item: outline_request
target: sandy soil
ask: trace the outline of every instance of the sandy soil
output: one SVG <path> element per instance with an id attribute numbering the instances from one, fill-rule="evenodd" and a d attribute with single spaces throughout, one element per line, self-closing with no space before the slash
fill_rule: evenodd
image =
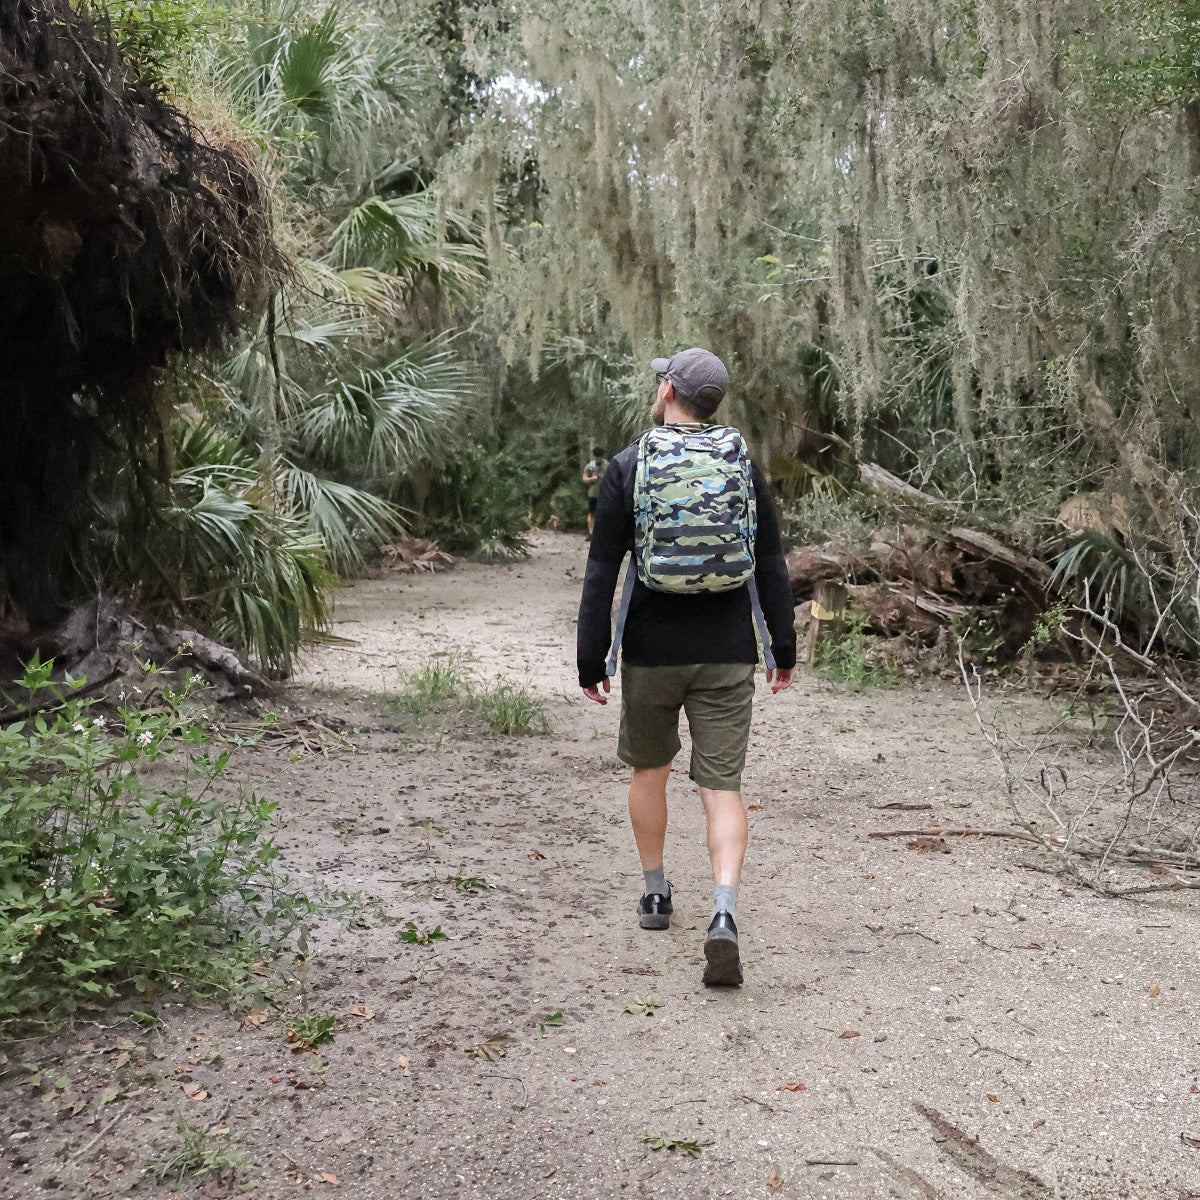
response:
<path id="1" fill-rule="evenodd" d="M 59 1040 L 5 1046 L 0 1093 L 0 1196 L 293 1196 L 305 1190 L 349 1197 L 778 1197 L 1106 1200 L 1200 1196 L 1200 981 L 1193 967 L 1198 905 L 1186 891 L 1136 903 L 1100 899 L 1044 872 L 1017 842 L 972 837 L 924 850 L 870 834 L 933 824 L 995 829 L 1006 823 L 999 779 L 961 693 L 950 685 L 855 693 L 805 673 L 793 691 L 773 698 L 761 680 L 745 788 L 753 825 L 739 914 L 747 984 L 734 992 L 701 987 L 701 947 L 711 896 L 699 801 L 684 773 L 673 779 L 666 869 L 676 888 L 676 920 L 667 933 L 639 931 L 633 911 L 642 881 L 624 809 L 625 771 L 614 757 L 617 711 L 586 703 L 573 683 L 573 620 L 586 547 L 579 538 L 540 534 L 533 559 L 510 567 L 464 566 L 437 576 L 363 581 L 341 594 L 335 631 L 345 642 L 314 651 L 279 707 L 337 716 L 356 732 L 326 755 L 270 744 L 241 755 L 236 776 L 281 801 L 280 847 L 295 877 L 358 895 L 352 917 L 321 921 L 308 968 L 281 962 L 256 1013 L 160 1003 L 161 1028 L 147 1034 L 119 1007 L 92 1015 Z M 414 720 L 395 705 L 400 669 L 455 650 L 477 681 L 521 681 L 547 702 L 551 736 L 500 738 L 453 714 Z M 140 1170 L 153 1147 L 171 1144 L 178 1115 L 206 1133 L 204 1146 L 243 1151 L 246 1165 L 233 1177 L 157 1185 Z M 283 1038 L 303 990 L 310 1013 L 337 1014 L 336 1040 L 315 1054 L 293 1054 Z M 425 946 L 396 939 L 406 922 L 447 935 Z M 699 1154 L 650 1146 L 647 1133 L 696 1144 Z M 452 876 L 484 876 L 492 887 L 468 896 Z M 626 1011 L 651 996 L 662 1003 L 643 1015 Z"/>

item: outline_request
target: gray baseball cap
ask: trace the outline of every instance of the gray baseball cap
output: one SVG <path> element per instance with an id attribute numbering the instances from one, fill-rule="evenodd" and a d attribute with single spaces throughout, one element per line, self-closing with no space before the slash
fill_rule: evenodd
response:
<path id="1" fill-rule="evenodd" d="M 678 394 L 685 399 L 702 417 L 710 416 L 720 404 L 728 388 L 729 378 L 725 364 L 713 353 L 699 346 L 677 352 L 670 358 L 655 358 L 651 363 L 652 370 L 670 381 Z"/>

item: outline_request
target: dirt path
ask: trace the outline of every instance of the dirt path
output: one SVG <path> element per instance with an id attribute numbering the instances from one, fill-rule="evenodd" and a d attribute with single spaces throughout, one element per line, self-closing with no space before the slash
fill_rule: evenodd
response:
<path id="1" fill-rule="evenodd" d="M 314 652 L 287 705 L 336 714 L 361 730 L 355 751 L 323 756 L 267 747 L 243 757 L 240 773 L 282 802 L 281 848 L 292 870 L 363 898 L 354 922 L 322 922 L 304 984 L 310 1012 L 338 1014 L 336 1040 L 317 1055 L 292 1055 L 282 1037 L 299 995 L 289 966 L 256 1027 L 229 1013 L 162 1005 L 163 1029 L 146 1036 L 118 1012 L 99 1014 L 54 1046 L 10 1047 L 0 1094 L 0 1196 L 247 1195 L 273 1200 L 309 1190 L 350 1197 L 778 1197 L 1104 1200 L 1200 1195 L 1200 984 L 1193 966 L 1198 907 L 1184 892 L 1141 904 L 1101 900 L 1021 865 L 1029 856 L 1017 843 L 975 838 L 924 851 L 870 833 L 933 824 L 993 828 L 1005 822 L 998 778 L 959 692 L 949 687 L 853 693 L 805 674 L 793 692 L 772 698 L 761 683 L 745 787 L 753 827 L 739 914 L 747 982 L 738 992 L 707 992 L 698 981 L 711 892 L 698 799 L 684 774 L 672 784 L 667 860 L 678 914 L 668 933 L 640 932 L 633 914 L 641 880 L 623 803 L 626 773 L 614 757 L 617 711 L 584 703 L 573 684 L 573 622 L 585 549 L 579 538 L 541 535 L 531 561 L 507 568 L 464 566 L 440 576 L 360 582 L 340 597 L 335 633 L 351 641 Z M 503 738 L 446 716 L 415 721 L 394 706 L 399 666 L 455 650 L 478 681 L 523 681 L 549 705 L 552 736 Z M 151 1146 L 171 1137 L 178 1112 L 248 1159 L 235 1181 L 156 1186 L 138 1171 Z M 70 1086 L 36 1101 L 16 1065 L 58 1071 Z M 423 946 L 396 940 L 407 922 L 447 936 Z M 699 1154 L 650 1147 L 647 1132 L 697 1146 Z M 450 880 L 482 876 L 493 886 L 469 896 Z M 114 1066 L 119 1038 L 136 1043 L 126 1066 Z M 662 1003 L 644 1016 L 626 1011 L 651 996 Z M 85 1098 L 78 1113 L 64 1112 L 63 1094 Z M 115 1079 L 120 1099 L 96 1103 Z"/>

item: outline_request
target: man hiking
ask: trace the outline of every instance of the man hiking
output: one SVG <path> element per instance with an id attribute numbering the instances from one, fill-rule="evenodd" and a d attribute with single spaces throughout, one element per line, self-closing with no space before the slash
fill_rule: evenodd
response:
<path id="1" fill-rule="evenodd" d="M 750 460 L 737 430 L 708 423 L 727 392 L 729 374 L 718 356 L 697 346 L 651 364 L 661 380 L 650 416 L 656 427 L 614 457 L 601 486 L 578 620 L 578 680 L 587 698 L 604 705 L 618 654 L 611 631 L 611 607 L 621 563 L 633 551 L 615 636 L 622 652 L 619 757 L 634 769 L 627 802 L 646 885 L 637 909 L 642 929 L 668 929 L 673 895 L 664 873 L 663 854 L 667 821 L 666 783 L 679 748 L 678 711 L 685 710 L 692 743 L 690 778 L 698 785 L 705 812 L 715 897 L 704 948 L 706 985 L 738 985 L 743 977 L 734 916 L 749 831 L 741 791 L 758 655 L 754 626 L 758 624 L 773 693 L 793 683 L 796 654 L 792 598 L 773 503 L 762 475 Z"/>
<path id="2" fill-rule="evenodd" d="M 599 447 L 592 447 L 592 457 L 582 470 L 582 480 L 587 486 L 587 501 L 588 505 L 587 524 L 587 536 L 589 541 L 593 534 L 595 514 L 602 480 L 607 469 L 608 463 L 604 456 L 604 450 Z"/>

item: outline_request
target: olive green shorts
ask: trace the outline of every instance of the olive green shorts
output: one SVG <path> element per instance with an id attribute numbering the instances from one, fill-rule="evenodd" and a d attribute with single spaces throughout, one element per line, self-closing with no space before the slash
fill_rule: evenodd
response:
<path id="1" fill-rule="evenodd" d="M 698 786 L 718 790 L 740 791 L 751 720 L 755 666 L 749 663 L 705 663 L 673 666 L 642 666 L 622 663 L 621 684 L 622 705 L 618 747 L 619 758 L 636 769 L 658 768 L 670 764 L 681 747 L 678 725 L 680 707 L 685 711 L 693 745 L 689 775 Z"/>

